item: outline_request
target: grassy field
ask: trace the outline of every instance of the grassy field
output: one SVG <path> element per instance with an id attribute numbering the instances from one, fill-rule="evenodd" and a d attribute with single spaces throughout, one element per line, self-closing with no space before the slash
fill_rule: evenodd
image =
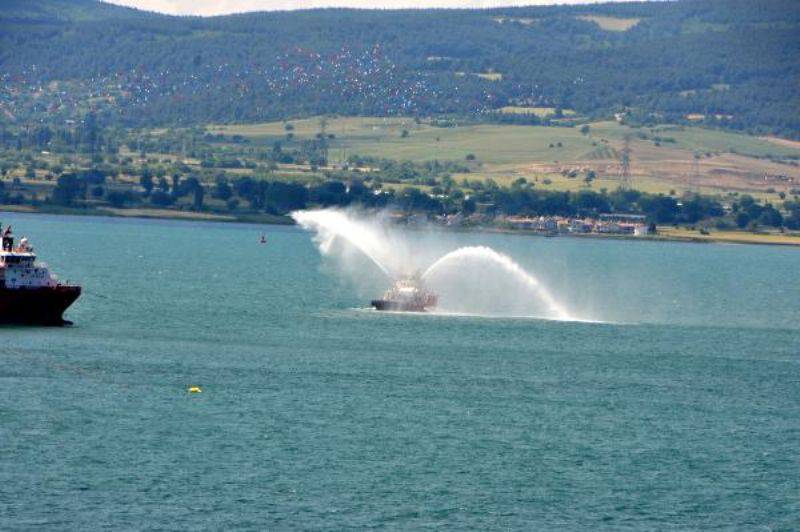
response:
<path id="1" fill-rule="evenodd" d="M 577 18 L 596 23 L 602 29 L 608 31 L 626 31 L 639 23 L 641 19 L 639 18 L 625 18 L 608 16 L 592 15 L 586 15 L 584 16 L 578 16 Z"/>
<path id="2" fill-rule="evenodd" d="M 469 75 L 475 76 L 489 81 L 498 81 L 502 80 L 502 74 L 495 72 L 471 73 L 460 71 L 458 71 L 453 74 L 458 77 L 463 77 Z"/>
<path id="3" fill-rule="evenodd" d="M 759 244 L 800 246 L 800 234 L 764 233 L 758 233 L 734 231 L 711 231 L 706 235 L 685 228 L 659 227 L 659 235 L 668 239 L 702 241 L 728 243 L 736 243 Z"/>
<path id="4" fill-rule="evenodd" d="M 556 108 L 552 107 L 536 107 L 514 106 L 506 106 L 499 109 L 500 112 L 504 114 L 512 114 L 535 115 L 541 118 L 552 117 L 556 112 Z M 568 109 L 563 109 L 562 112 L 564 116 L 575 116 L 576 114 L 574 110 Z"/>
<path id="5" fill-rule="evenodd" d="M 353 154 L 410 161 L 445 160 L 465 161 L 467 155 L 474 155 L 470 173 L 454 176 L 458 179 L 492 179 L 504 185 L 522 177 L 546 189 L 575 190 L 586 187 L 583 177 L 588 170 L 593 170 L 597 177 L 591 187 L 613 189 L 620 185 L 620 158 L 626 135 L 630 138 L 632 187 L 651 192 L 749 193 L 761 198 L 778 201 L 778 193 L 800 188 L 800 169 L 796 162 L 800 155 L 800 144 L 780 139 L 763 138 L 697 127 L 667 126 L 634 129 L 611 121 L 591 123 L 588 135 L 581 133 L 580 128 L 481 124 L 445 128 L 407 118 L 346 117 L 326 119 L 325 132 L 333 135 L 329 159 L 337 164 Z M 285 137 L 288 131 L 285 122 L 259 124 L 208 126 L 211 133 L 237 134 L 267 142 Z M 291 131 L 297 139 L 312 138 L 321 131 L 321 119 L 291 121 Z M 572 178 L 565 175 L 571 172 L 579 174 Z"/>
<path id="6" fill-rule="evenodd" d="M 122 217 L 161 218 L 199 220 L 216 221 L 236 221 L 235 217 L 202 212 L 188 211 L 178 211 L 173 209 L 143 208 L 116 208 L 106 207 L 101 209 L 98 209 L 99 213 Z"/>

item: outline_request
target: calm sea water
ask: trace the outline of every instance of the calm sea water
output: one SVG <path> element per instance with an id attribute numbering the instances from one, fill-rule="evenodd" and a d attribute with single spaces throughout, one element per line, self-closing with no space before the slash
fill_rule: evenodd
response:
<path id="1" fill-rule="evenodd" d="M 260 226 L 3 214 L 0 219 L 29 237 L 61 277 L 82 282 L 86 293 L 66 315 L 76 323 L 72 328 L 0 328 L 0 529 L 217 529 L 468 528 L 491 529 L 799 529 L 800 518 L 800 250 L 766 247 L 630 242 L 472 234 L 448 235 L 453 243 L 491 245 L 537 273 L 566 303 L 604 323 L 385 314 L 363 311 L 364 296 L 329 272 L 307 234 L 295 228 L 267 227 L 268 245 L 259 246 Z M 188 385 L 202 385 L 202 394 L 187 394 Z"/>

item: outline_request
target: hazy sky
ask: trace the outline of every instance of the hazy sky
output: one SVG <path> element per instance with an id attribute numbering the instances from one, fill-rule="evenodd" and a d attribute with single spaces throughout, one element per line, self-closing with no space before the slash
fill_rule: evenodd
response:
<path id="1" fill-rule="evenodd" d="M 593 0 L 423 0 L 419 1 L 405 0 L 105 0 L 111 3 L 135 7 L 140 9 L 171 14 L 196 15 L 206 16 L 251 11 L 302 9 L 326 7 L 379 8 L 416 8 L 437 7 L 454 8 L 458 7 L 481 8 L 505 6 L 589 3 Z"/>

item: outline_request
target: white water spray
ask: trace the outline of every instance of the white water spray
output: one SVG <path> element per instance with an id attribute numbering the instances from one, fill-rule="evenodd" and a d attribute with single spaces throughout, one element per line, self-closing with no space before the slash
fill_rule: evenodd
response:
<path id="1" fill-rule="evenodd" d="M 564 305 L 557 301 L 538 278 L 525 270 L 510 257 L 485 246 L 467 246 L 445 253 L 442 244 L 441 233 L 408 233 L 400 231 L 388 224 L 382 215 L 367 215 L 333 208 L 313 211 L 295 211 L 291 216 L 301 227 L 315 233 L 314 239 L 322 255 L 338 261 L 340 271 L 349 273 L 354 283 L 364 289 L 365 277 L 364 262 L 348 253 L 354 249 L 367 258 L 391 281 L 422 272 L 422 278 L 428 287 L 439 294 L 439 307 L 442 311 L 480 315 L 537 317 L 560 320 L 574 319 Z"/>
<path id="2" fill-rule="evenodd" d="M 375 223 L 370 224 L 343 211 L 332 209 L 314 211 L 296 211 L 291 214 L 292 218 L 305 229 L 316 232 L 315 240 L 321 252 L 325 255 L 332 253 L 334 244 L 337 238 L 343 239 L 359 250 L 367 257 L 384 273 L 390 278 L 394 278 L 401 273 L 391 270 L 392 254 L 388 244 L 388 235 L 381 235 Z"/>
<path id="3" fill-rule="evenodd" d="M 422 277 L 426 280 L 435 279 L 437 273 L 453 267 L 463 267 L 465 263 L 472 262 L 482 263 L 491 267 L 498 267 L 500 271 L 510 276 L 523 287 L 527 289 L 545 305 L 549 317 L 560 320 L 567 320 L 572 319 L 565 307 L 559 303 L 554 298 L 535 276 L 525 271 L 521 266 L 508 256 L 497 252 L 487 246 L 467 246 L 448 253 L 440 258 L 425 271 Z"/>

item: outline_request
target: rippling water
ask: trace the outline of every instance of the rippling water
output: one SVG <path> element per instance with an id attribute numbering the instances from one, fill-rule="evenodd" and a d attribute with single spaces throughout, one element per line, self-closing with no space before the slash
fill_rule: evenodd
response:
<path id="1" fill-rule="evenodd" d="M 797 529 L 800 524 L 800 250 L 765 247 L 630 242 L 476 234 L 442 235 L 455 245 L 490 245 L 537 273 L 574 311 L 603 323 L 377 313 L 362 310 L 369 295 L 338 278 L 330 264 L 322 263 L 308 235 L 295 228 L 267 228 L 268 245 L 259 245 L 260 226 L 1 214 L 0 218 L 29 237 L 58 274 L 83 283 L 86 293 L 67 314 L 76 326 L 62 329 L 0 328 L 0 529 L 191 528 L 229 529 L 469 527 L 483 529 L 694 529 L 698 528 Z M 365 270 L 366 284 L 377 294 L 387 285 L 379 272 Z M 201 385 L 202 394 L 187 394 L 189 385 Z"/>

